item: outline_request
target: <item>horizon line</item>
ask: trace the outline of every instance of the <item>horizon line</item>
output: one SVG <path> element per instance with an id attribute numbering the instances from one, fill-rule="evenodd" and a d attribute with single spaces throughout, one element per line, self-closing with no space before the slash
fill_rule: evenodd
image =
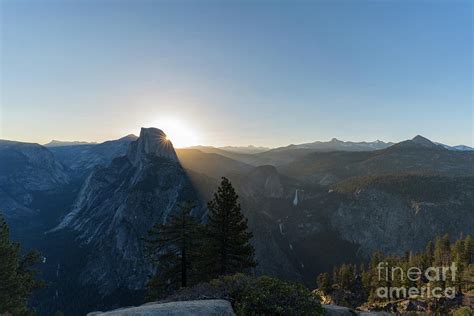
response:
<path id="1" fill-rule="evenodd" d="M 414 135 L 414 137 L 397 141 L 388 141 L 377 139 L 372 141 L 368 140 L 346 140 L 334 137 L 328 140 L 317 140 L 297 142 L 279 146 L 257 145 L 252 144 L 240 145 L 234 144 L 216 145 L 200 143 L 200 144 L 188 146 L 177 146 L 173 145 L 174 148 L 181 149 L 200 147 L 211 147 L 216 148 L 231 147 L 244 148 L 251 147 L 272 150 L 270 149 L 282 148 L 290 146 L 295 146 L 320 142 L 323 143 L 327 143 L 336 140 L 336 141 L 358 143 L 369 143 L 382 142 L 386 144 L 394 144 L 413 139 L 416 136 L 421 136 L 436 144 L 446 145 L 451 147 L 462 146 L 472 147 L 472 146 L 460 143 L 454 145 L 435 141 L 420 134 Z M 43 146 L 45 146 L 53 142 L 66 143 L 80 143 L 76 145 L 97 145 L 110 141 L 114 141 L 131 136 L 139 137 L 132 133 L 116 138 L 112 138 L 100 141 L 76 140 L 66 140 L 52 139 L 48 142 L 41 142 L 17 140 L 13 139 L 0 138 L 1 141 L 7 141 L 23 143 L 36 144 Z M 173 142 L 172 138 L 170 142 Z"/>

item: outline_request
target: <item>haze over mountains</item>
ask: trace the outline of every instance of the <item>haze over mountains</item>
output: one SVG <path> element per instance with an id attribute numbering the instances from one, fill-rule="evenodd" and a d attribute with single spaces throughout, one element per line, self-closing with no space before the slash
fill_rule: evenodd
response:
<path id="1" fill-rule="evenodd" d="M 93 142 L 77 141 L 65 141 L 53 140 L 48 143 L 43 145 L 46 147 L 60 147 L 65 146 L 84 145 L 92 145 L 97 144 L 97 142 Z"/>
<path id="2" fill-rule="evenodd" d="M 175 150 L 162 131 L 154 128 L 142 129 L 139 137 L 131 135 L 99 144 L 69 144 L 48 146 L 0 140 L 0 209 L 11 225 L 13 237 L 27 247 L 38 248 L 46 257 L 42 269 L 50 286 L 39 295 L 36 303 L 40 315 L 49 315 L 60 309 L 72 315 L 103 308 L 136 303 L 151 272 L 143 247 L 143 238 L 153 223 L 164 222 L 175 210 L 174 206 L 181 201 L 192 200 L 198 203 L 193 213 L 205 221 L 206 205 L 222 176 L 229 177 L 238 192 L 243 211 L 248 219 L 259 264 L 254 272 L 304 282 L 311 287 L 318 272 L 331 270 L 334 265 L 355 260 L 364 260 L 375 250 L 397 253 L 419 249 L 436 236 L 446 233 L 456 236 L 461 233 L 474 235 L 474 218 L 471 213 L 474 202 L 474 152 L 440 145 L 420 136 L 399 143 L 330 141 L 288 146 L 274 149 L 194 147 Z"/>

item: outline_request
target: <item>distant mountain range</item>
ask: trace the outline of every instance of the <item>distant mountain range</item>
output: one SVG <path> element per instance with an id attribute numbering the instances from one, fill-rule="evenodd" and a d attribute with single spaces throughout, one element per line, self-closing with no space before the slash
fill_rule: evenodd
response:
<path id="1" fill-rule="evenodd" d="M 204 151 L 219 150 L 235 153 L 246 154 L 257 154 L 272 150 L 274 151 L 278 151 L 290 149 L 305 149 L 328 150 L 333 151 L 337 150 L 354 151 L 362 151 L 382 149 L 390 146 L 394 144 L 393 142 L 386 142 L 379 140 L 369 142 L 365 141 L 359 142 L 343 141 L 333 137 L 330 141 L 317 141 L 309 143 L 293 144 L 287 146 L 274 148 L 259 146 L 247 145 L 249 146 L 225 146 L 217 147 L 201 145 L 186 147 L 188 149 L 196 149 Z M 77 141 L 67 141 L 53 140 L 43 146 L 48 147 L 58 147 L 84 145 L 97 145 L 97 142 Z M 436 142 L 434 143 L 442 146 L 449 150 L 470 151 L 474 150 L 474 148 L 464 145 L 449 146 L 441 143 Z M 137 137 L 131 134 L 125 137 Z"/>
<path id="2" fill-rule="evenodd" d="M 97 142 L 93 142 L 75 141 L 66 141 L 52 140 L 52 141 L 46 144 L 43 145 L 46 147 L 58 147 L 67 146 L 86 145 L 92 145 L 97 144 Z"/>
<path id="3" fill-rule="evenodd" d="M 474 153 L 469 151 L 453 151 L 436 144 L 421 136 L 417 136 L 410 140 L 404 141 L 383 149 L 375 151 L 353 152 L 336 151 L 332 152 L 313 152 L 278 168 L 282 173 L 292 177 L 323 185 L 328 185 L 350 177 L 394 173 L 415 173 L 455 175 L 474 175 Z"/>
<path id="4" fill-rule="evenodd" d="M 330 139 L 332 140 L 326 142 L 322 141 L 316 141 L 311 143 L 307 143 L 296 145 L 291 145 L 284 147 L 276 148 L 272 151 L 282 151 L 290 149 L 311 149 L 319 151 L 366 151 L 382 149 L 386 148 L 394 144 L 392 143 L 388 143 L 378 140 L 371 142 L 362 142 L 342 141 L 335 138 Z"/>
<path id="5" fill-rule="evenodd" d="M 47 147 L 54 155 L 59 162 L 64 166 L 71 176 L 78 177 L 87 175 L 93 168 L 100 165 L 105 166 L 109 164 L 112 160 L 114 158 L 125 154 L 128 149 L 129 144 L 137 139 L 137 136 L 133 135 L 128 135 L 119 139 L 108 141 L 98 144 L 86 143 L 74 143 L 67 145 L 65 144 Z"/>
<path id="6" fill-rule="evenodd" d="M 449 150 L 464 151 L 474 151 L 474 148 L 464 145 L 449 146 L 444 144 L 439 143 L 435 143 L 439 145 L 440 145 Z"/>
<path id="7" fill-rule="evenodd" d="M 196 149 L 206 153 L 213 153 L 244 162 L 251 165 L 256 166 L 268 164 L 273 165 L 284 165 L 313 152 L 324 152 L 341 151 L 352 152 L 373 151 L 387 148 L 395 144 L 391 142 L 385 142 L 378 140 L 371 142 L 362 142 L 342 141 L 334 138 L 329 141 L 318 141 L 296 145 L 292 144 L 287 146 L 264 150 L 264 147 L 252 147 L 256 149 L 252 151 L 240 149 L 241 147 L 228 147 L 194 146 L 189 148 Z M 455 146 L 451 146 L 435 143 L 449 150 L 460 151 L 470 151 L 474 150 L 473 148 L 463 145 Z M 231 150 L 234 148 L 240 148 L 237 150 Z M 242 148 L 250 148 L 251 146 Z"/>
<path id="8" fill-rule="evenodd" d="M 217 147 L 220 149 L 225 151 L 238 153 L 247 154 L 255 154 L 270 150 L 272 148 L 264 147 L 259 147 L 251 145 L 247 146 L 231 146 Z"/>

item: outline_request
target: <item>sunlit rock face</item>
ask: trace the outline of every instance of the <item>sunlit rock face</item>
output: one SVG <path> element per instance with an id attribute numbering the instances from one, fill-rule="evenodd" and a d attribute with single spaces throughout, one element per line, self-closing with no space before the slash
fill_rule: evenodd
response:
<path id="1" fill-rule="evenodd" d="M 115 159 L 110 166 L 97 169 L 86 180 L 72 209 L 56 230 L 71 230 L 77 233 L 79 242 L 89 248 L 92 254 L 81 274 L 81 283 L 96 286 L 103 294 L 107 294 L 118 288 L 133 289 L 143 289 L 151 272 L 151 268 L 146 259 L 143 239 L 153 224 L 164 221 L 175 211 L 178 203 L 186 200 L 199 201 L 194 213 L 201 218 L 204 209 L 186 173 L 177 160 L 173 146 L 164 139 L 165 134 L 160 129 L 150 128 L 141 130 L 140 138 L 131 143 L 127 155 Z"/>
<path id="2" fill-rule="evenodd" d="M 141 128 L 140 136 L 137 141 L 133 142 L 129 148 L 127 156 L 132 164 L 135 166 L 148 160 L 148 158 L 159 157 L 166 158 L 173 161 L 178 161 L 175 151 L 171 142 L 167 139 L 166 135 L 162 130 L 155 128 Z"/>

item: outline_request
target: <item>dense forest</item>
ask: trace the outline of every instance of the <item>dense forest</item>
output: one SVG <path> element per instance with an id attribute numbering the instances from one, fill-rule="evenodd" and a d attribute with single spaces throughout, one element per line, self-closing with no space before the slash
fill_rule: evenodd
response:
<path id="1" fill-rule="evenodd" d="M 469 235 L 452 242 L 447 234 L 427 243 L 425 250 L 417 253 L 413 252 L 406 252 L 401 256 L 384 254 L 380 252 L 374 253 L 368 265 L 344 264 L 334 268 L 332 275 L 325 273 L 320 274 L 317 278 L 319 293 L 328 301 L 349 307 L 368 306 L 372 309 L 397 311 L 397 305 L 392 303 L 409 299 L 417 301 L 425 308 L 439 312 L 446 312 L 462 302 L 464 296 L 468 297 L 474 293 L 474 240 Z"/>

